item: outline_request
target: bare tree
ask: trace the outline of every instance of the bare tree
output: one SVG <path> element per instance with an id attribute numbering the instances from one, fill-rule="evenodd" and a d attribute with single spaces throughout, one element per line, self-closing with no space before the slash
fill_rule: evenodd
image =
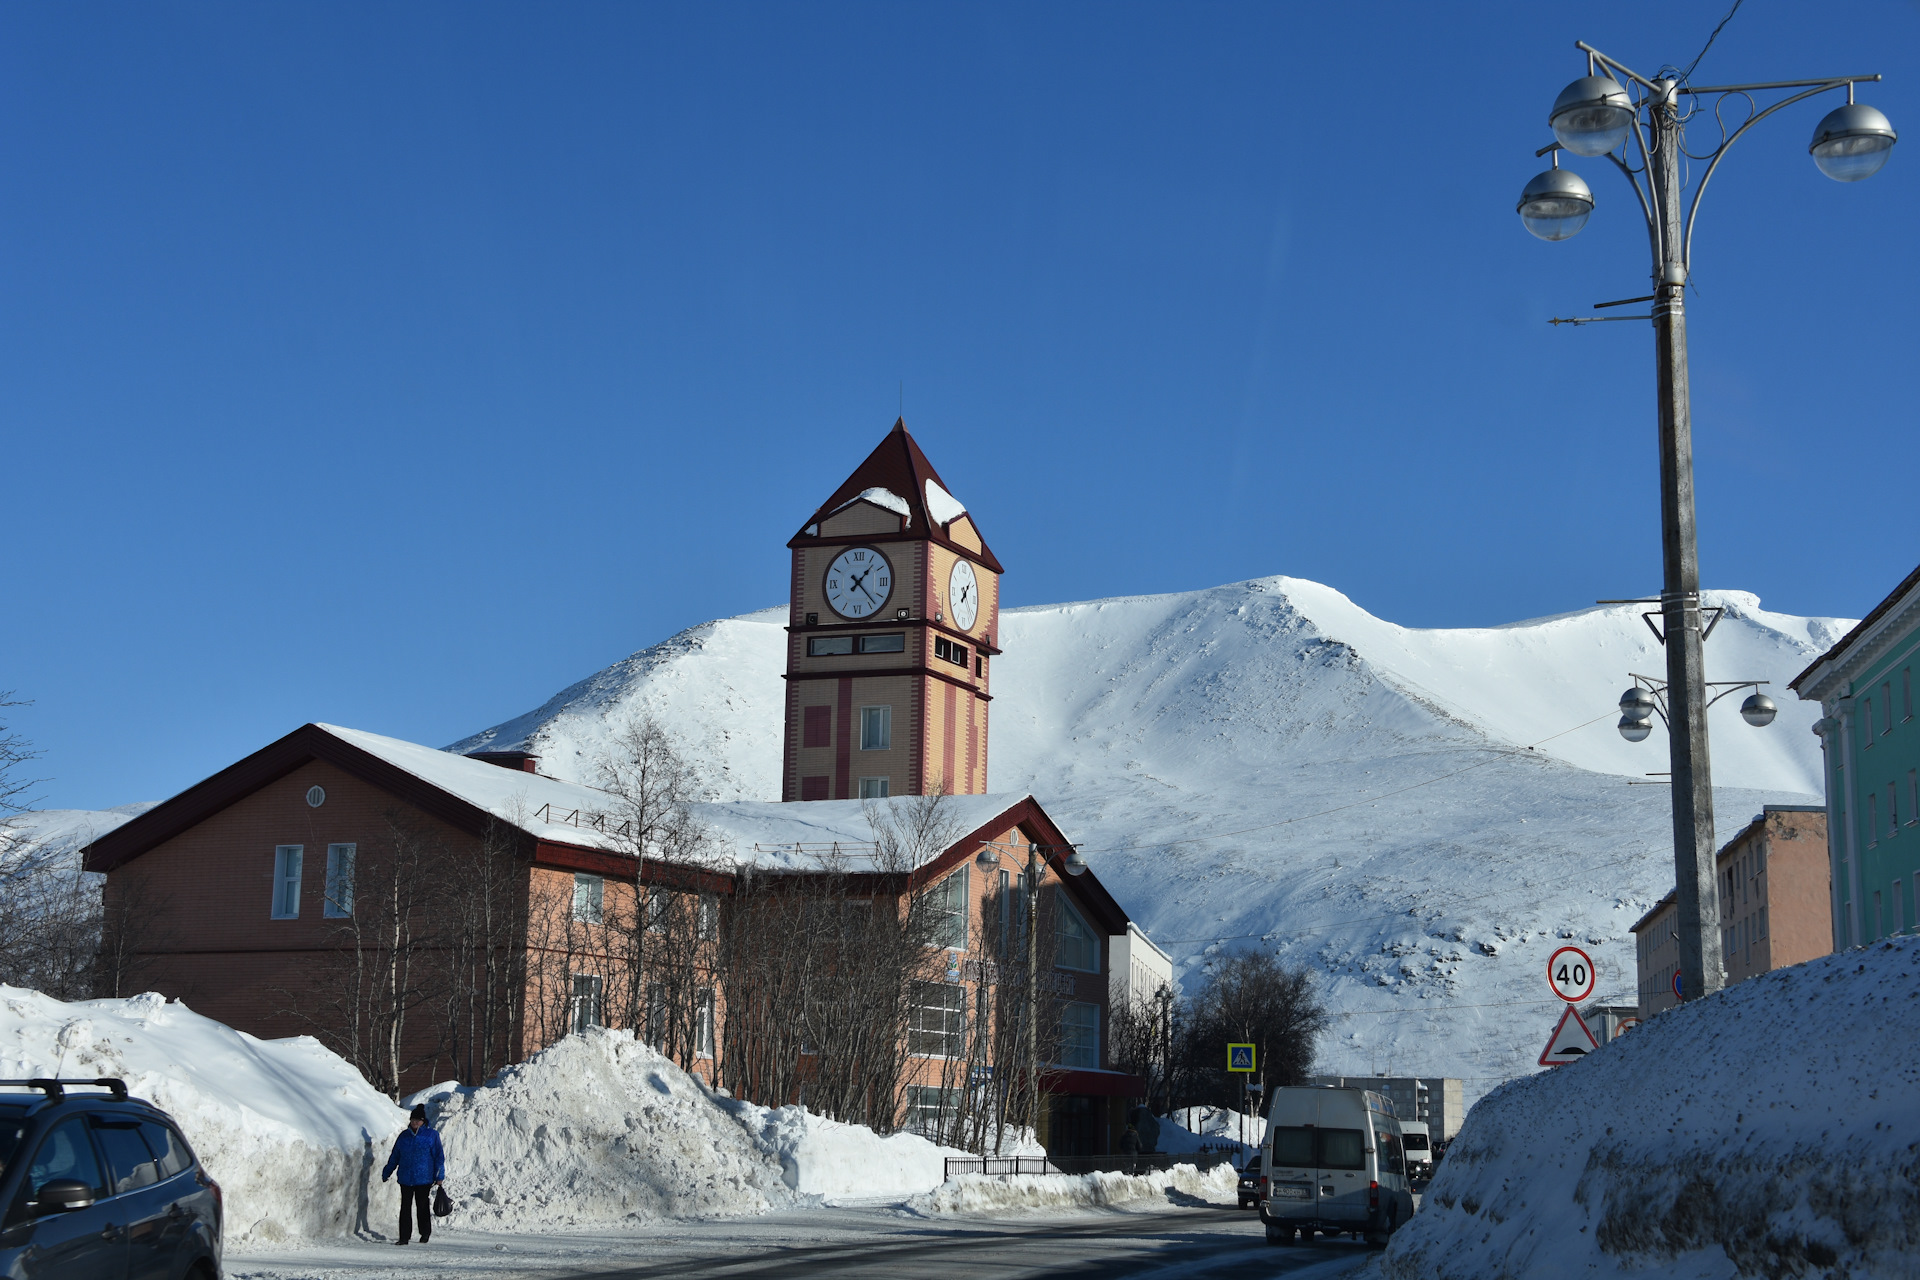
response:
<path id="1" fill-rule="evenodd" d="M 437 908 L 444 945 L 438 956 L 445 968 L 438 985 L 444 1029 L 442 1037 L 458 1077 L 468 1084 L 481 1084 L 511 1058 L 525 984 L 528 901 L 527 859 L 519 829 L 496 818 L 490 819 L 474 857 L 459 867 L 445 867 Z"/>
<path id="2" fill-rule="evenodd" d="M 0 980 L 2 983 L 31 988 L 62 1000 L 86 999 L 95 994 L 94 964 L 101 933 L 101 877 L 83 871 L 80 851 L 86 838 L 69 835 L 35 840 L 17 830 L 0 833 Z"/>
<path id="3" fill-rule="evenodd" d="M 24 777 L 20 769 L 40 755 L 28 741 L 13 731 L 4 719 L 0 719 L 0 830 L 4 830 L 12 817 L 27 810 L 33 804 L 29 793 L 44 780 Z M 32 705 L 29 701 L 18 699 L 12 690 L 0 691 L 0 713 L 10 708 Z M 0 893 L 5 891 L 7 872 L 0 869 Z"/>
<path id="4" fill-rule="evenodd" d="M 1204 987 L 1194 996 L 1184 1031 L 1177 1070 L 1188 1096 L 1243 1111 L 1247 1105 L 1243 1085 L 1222 1069 L 1226 1043 L 1253 1043 L 1268 1088 L 1303 1083 L 1313 1061 L 1315 1040 L 1328 1024 L 1328 1016 L 1307 970 L 1284 966 L 1272 953 L 1243 951 L 1212 964 Z"/>

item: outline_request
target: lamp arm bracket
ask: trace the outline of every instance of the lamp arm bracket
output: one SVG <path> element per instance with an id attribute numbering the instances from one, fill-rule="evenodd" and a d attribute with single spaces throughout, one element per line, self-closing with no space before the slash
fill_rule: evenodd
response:
<path id="1" fill-rule="evenodd" d="M 1757 123 L 1778 110 L 1829 90 L 1846 87 L 1858 79 L 1849 77 L 1815 83 L 1813 87 L 1783 99 L 1757 112 L 1724 140 L 1715 151 L 1697 186 L 1686 217 L 1682 239 L 1682 265 L 1690 269 L 1691 238 L 1702 198 L 1712 177 L 1732 145 Z M 1730 92 L 1773 87 L 1796 87 L 1809 82 L 1784 82 L 1775 86 L 1758 85 L 1726 90 Z"/>
<path id="2" fill-rule="evenodd" d="M 1757 692 L 1761 686 L 1771 683 L 1765 680 L 1747 680 L 1732 682 L 1706 682 L 1706 688 L 1719 688 L 1723 690 L 1707 701 L 1706 706 L 1710 707 L 1723 698 L 1742 689 L 1752 688 Z"/>
<path id="3" fill-rule="evenodd" d="M 1825 79 L 1759 83 L 1695 88 L 1683 85 L 1678 91 L 1683 94 L 1704 95 L 1812 87 L 1823 88 L 1855 83 L 1878 82 L 1882 80 L 1881 74 L 1835 77 Z"/>
<path id="4" fill-rule="evenodd" d="M 1610 69 L 1621 73 L 1652 92 L 1656 90 L 1654 83 L 1604 54 L 1583 41 L 1576 41 L 1576 47 Z"/>

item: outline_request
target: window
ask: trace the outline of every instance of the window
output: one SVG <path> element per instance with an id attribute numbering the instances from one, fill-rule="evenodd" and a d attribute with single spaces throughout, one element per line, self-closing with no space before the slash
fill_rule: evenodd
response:
<path id="1" fill-rule="evenodd" d="M 912 1131 L 930 1137 L 939 1135 L 947 1118 L 957 1111 L 960 1099 L 959 1091 L 927 1086 L 908 1086 L 905 1126 Z"/>
<path id="2" fill-rule="evenodd" d="M 999 912 L 999 932 L 998 945 L 999 953 L 1003 958 L 1007 955 L 1011 937 L 1012 909 L 1009 872 L 1003 869 L 998 872 L 997 896 Z"/>
<path id="3" fill-rule="evenodd" d="M 697 1020 L 695 1030 L 695 1049 L 698 1057 L 713 1058 L 715 1050 L 716 997 L 713 988 L 701 988 L 698 993 Z"/>
<path id="4" fill-rule="evenodd" d="M 1909 796 L 1907 825 L 1913 825 L 1920 822 L 1920 770 L 1909 770 L 1907 782 Z"/>
<path id="5" fill-rule="evenodd" d="M 699 898 L 697 925 L 697 940 L 708 941 L 717 939 L 719 930 L 719 906 L 717 896 L 710 894 L 704 894 Z"/>
<path id="6" fill-rule="evenodd" d="M 1316 1166 L 1314 1147 L 1315 1130 L 1310 1127 L 1275 1127 L 1272 1134 L 1272 1165 L 1274 1170 L 1285 1168 L 1301 1168 L 1310 1169 Z"/>
<path id="7" fill-rule="evenodd" d="M 1903 903 L 1903 883 L 1897 879 L 1891 884 L 1891 911 L 1889 921 L 1891 932 L 1899 932 L 1905 928 L 1907 922 L 1904 918 Z"/>
<path id="8" fill-rule="evenodd" d="M 965 1036 L 965 989 L 960 985 L 937 982 L 914 982 L 908 1036 L 908 1051 L 914 1055 L 956 1058 L 963 1056 Z"/>
<path id="9" fill-rule="evenodd" d="M 803 709 L 803 746 L 812 748 L 832 746 L 832 708 L 828 706 L 810 706 Z"/>
<path id="10" fill-rule="evenodd" d="M 644 1039 L 656 1048 L 664 1047 L 667 1024 L 667 995 L 665 985 L 659 982 L 650 982 L 646 988 L 646 1015 Z"/>
<path id="11" fill-rule="evenodd" d="M 858 780 L 859 798 L 864 799 L 888 798 L 890 794 L 890 778 L 885 775 L 875 777 L 862 777 Z"/>
<path id="12" fill-rule="evenodd" d="M 169 1126 L 155 1122 L 143 1120 L 140 1124 L 141 1131 L 149 1148 L 155 1153 L 161 1180 L 165 1180 L 185 1171 L 191 1167 L 192 1159 L 182 1139 Z"/>
<path id="13" fill-rule="evenodd" d="M 1058 905 L 1058 926 L 1055 964 L 1059 967 L 1097 973 L 1100 969 L 1099 937 L 1056 889 L 1056 898 Z"/>
<path id="14" fill-rule="evenodd" d="M 574 879 L 574 890 L 572 912 L 573 920 L 597 924 L 602 921 L 602 911 L 604 882 L 600 876 L 576 872 Z"/>
<path id="15" fill-rule="evenodd" d="M 656 890 L 648 895 L 646 907 L 646 929 L 648 933 L 657 934 L 664 933 L 670 921 L 672 909 L 672 896 L 668 891 Z"/>
<path id="16" fill-rule="evenodd" d="M 1887 835 L 1896 836 L 1898 832 L 1899 822 L 1896 784 L 1890 781 L 1887 785 L 1888 813 L 1888 822 Z"/>
<path id="17" fill-rule="evenodd" d="M 1877 821 L 1877 796 L 1870 793 L 1867 797 L 1866 824 L 1866 833 L 1868 847 L 1873 847 L 1877 845 L 1878 826 Z"/>
<path id="18" fill-rule="evenodd" d="M 300 884 L 303 855 L 303 846 L 295 845 L 276 846 L 271 919 L 297 919 L 300 911 Z"/>
<path id="19" fill-rule="evenodd" d="M 1885 721 L 1882 733 L 1883 735 L 1892 733 L 1894 721 L 1891 681 L 1882 683 L 1882 700 L 1886 710 Z"/>
<path id="20" fill-rule="evenodd" d="M 860 746 L 862 750 L 885 750 L 891 747 L 891 706 L 867 706 L 860 709 L 861 721 Z"/>
<path id="21" fill-rule="evenodd" d="M 1901 676 L 1903 719 L 1911 720 L 1913 713 L 1911 667 L 1902 670 Z"/>
<path id="22" fill-rule="evenodd" d="M 160 1179 L 153 1155 L 140 1135 L 138 1122 L 133 1120 L 110 1120 L 98 1116 L 91 1118 L 95 1137 L 105 1158 L 115 1195 L 156 1184 Z"/>
<path id="23" fill-rule="evenodd" d="M 327 849 L 324 915 L 329 918 L 347 918 L 352 916 L 354 873 L 357 846 L 353 844 L 330 844 Z"/>
<path id="24" fill-rule="evenodd" d="M 1330 1129 L 1318 1129 L 1318 1167 L 1322 1169 L 1343 1169 L 1360 1170 L 1365 1168 L 1364 1132 L 1356 1129 Z"/>
<path id="25" fill-rule="evenodd" d="M 984 674 L 984 659 L 979 656 L 975 656 L 975 675 L 982 678 Z"/>
<path id="26" fill-rule="evenodd" d="M 571 980 L 569 1019 L 571 1032 L 582 1033 L 589 1027 L 601 1025 L 601 1008 L 602 978 L 597 975 L 575 974 Z"/>
<path id="27" fill-rule="evenodd" d="M 110 1194 L 87 1133 L 86 1119 L 75 1116 L 56 1126 L 41 1143 L 31 1164 L 26 1185 L 35 1188 L 55 1179 L 74 1179 L 92 1187 L 98 1197 Z"/>
<path id="28" fill-rule="evenodd" d="M 969 869 L 965 864 L 932 888 L 930 895 L 930 904 L 937 922 L 934 933 L 935 945 L 963 951 L 967 948 L 969 932 Z"/>
<path id="29" fill-rule="evenodd" d="M 1061 1012 L 1061 1047 L 1058 1065 L 1080 1068 L 1095 1069 L 1099 1068 L 1099 1005 L 1087 1002 L 1069 1002 L 1064 1005 Z"/>
<path id="30" fill-rule="evenodd" d="M 888 633 L 890 634 L 864 635 L 859 638 L 858 647 L 860 653 L 903 653 L 905 649 L 905 640 L 904 633 Z"/>
<path id="31" fill-rule="evenodd" d="M 1379 1151 L 1379 1162 L 1386 1172 L 1404 1176 L 1406 1170 L 1399 1137 L 1390 1132 L 1383 1131 L 1376 1134 L 1376 1141 Z"/>
<path id="32" fill-rule="evenodd" d="M 1873 931 L 1872 940 L 1876 940 L 1885 935 L 1882 893 L 1876 889 L 1872 894 L 1873 910 Z"/>
<path id="33" fill-rule="evenodd" d="M 1863 748 L 1869 749 L 1874 745 L 1872 699 L 1863 699 L 1861 706 Z"/>
<path id="34" fill-rule="evenodd" d="M 953 642 L 945 638 L 936 638 L 934 646 L 935 657 L 966 668 L 969 658 L 969 651 L 967 646 Z"/>
<path id="35" fill-rule="evenodd" d="M 854 637 L 850 635 L 808 637 L 807 648 L 808 656 L 826 656 L 849 655 L 854 652 Z"/>

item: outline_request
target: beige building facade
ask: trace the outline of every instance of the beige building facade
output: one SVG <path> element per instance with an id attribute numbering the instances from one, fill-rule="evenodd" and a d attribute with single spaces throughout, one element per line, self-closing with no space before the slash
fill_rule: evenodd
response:
<path id="1" fill-rule="evenodd" d="M 1829 953 L 1833 948 L 1826 813 L 1822 806 L 1767 806 L 1716 855 L 1722 960 L 1728 984 Z M 1678 964 L 1675 894 L 1669 893 L 1632 928 L 1636 939 L 1639 1016 L 1649 1017 L 1681 1002 L 1675 987 Z"/>

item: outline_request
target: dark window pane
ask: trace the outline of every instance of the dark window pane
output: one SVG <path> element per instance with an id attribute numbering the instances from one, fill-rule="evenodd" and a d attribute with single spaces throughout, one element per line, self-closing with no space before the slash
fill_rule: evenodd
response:
<path id="1" fill-rule="evenodd" d="M 1274 1130 L 1273 1139 L 1273 1162 L 1275 1167 L 1313 1167 L 1315 1163 L 1313 1151 L 1313 1130 L 1300 1127 L 1281 1127 Z"/>
<path id="2" fill-rule="evenodd" d="M 827 656 L 852 654 L 854 650 L 854 637 L 847 635 L 808 637 L 808 656 Z"/>
<path id="3" fill-rule="evenodd" d="M 831 746 L 832 707 L 827 706 L 810 706 L 803 709 L 803 746 L 811 748 Z"/>
<path id="4" fill-rule="evenodd" d="M 1317 1131 L 1320 1139 L 1320 1155 L 1318 1166 L 1323 1169 L 1359 1170 L 1365 1167 L 1363 1131 L 1352 1129 L 1322 1129 Z"/>
<path id="5" fill-rule="evenodd" d="M 62 1123 L 44 1138 L 30 1167 L 28 1186 L 35 1190 L 46 1183 L 58 1179 L 76 1179 L 91 1186 L 99 1197 L 108 1194 L 105 1180 L 88 1137 L 85 1120 L 79 1116 Z"/>
<path id="6" fill-rule="evenodd" d="M 148 1145 L 156 1155 L 161 1178 L 170 1178 L 191 1168 L 192 1158 L 183 1140 L 169 1126 L 144 1120 L 141 1124 L 141 1132 Z"/>
<path id="7" fill-rule="evenodd" d="M 153 1184 L 159 1180 L 153 1157 L 139 1133 L 136 1121 L 113 1122 L 96 1119 L 94 1125 L 96 1138 L 105 1156 L 115 1193 L 122 1193 Z"/>
<path id="8" fill-rule="evenodd" d="M 860 637 L 859 648 L 861 653 L 883 653 L 904 652 L 904 633 L 892 633 L 894 634 L 866 635 Z"/>

